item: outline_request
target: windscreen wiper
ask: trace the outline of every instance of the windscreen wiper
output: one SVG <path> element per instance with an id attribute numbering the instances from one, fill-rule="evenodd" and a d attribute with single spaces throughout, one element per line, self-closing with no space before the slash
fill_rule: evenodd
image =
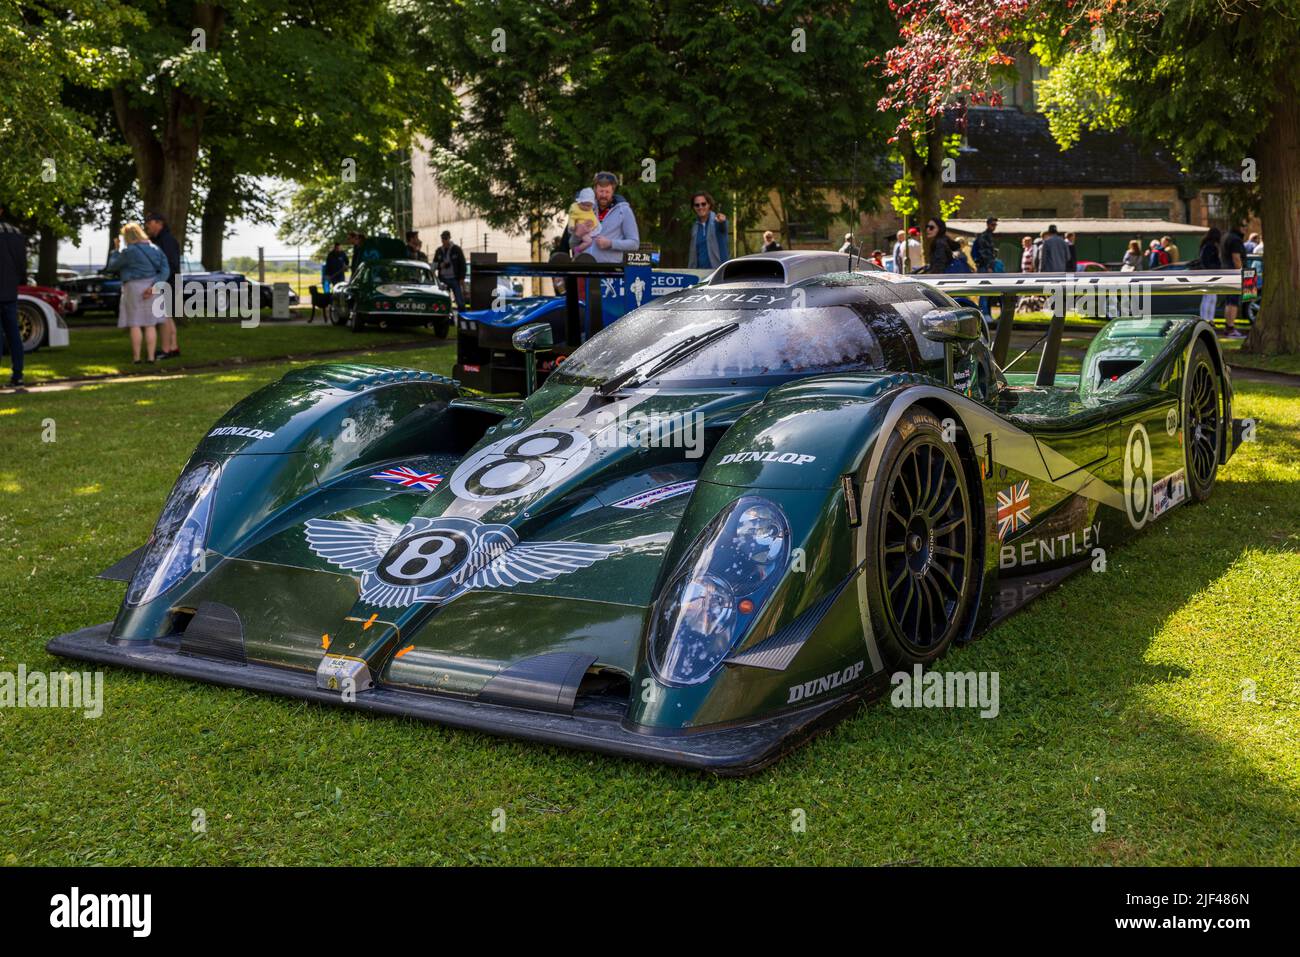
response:
<path id="1" fill-rule="evenodd" d="M 606 381 L 596 388 L 596 392 L 603 396 L 608 396 L 630 385 L 636 385 L 662 372 L 708 345 L 724 337 L 739 328 L 739 323 L 733 322 L 726 325 L 686 338 L 648 362 L 652 363 L 643 376 L 638 377 L 638 370 L 647 363 L 642 363 Z"/>

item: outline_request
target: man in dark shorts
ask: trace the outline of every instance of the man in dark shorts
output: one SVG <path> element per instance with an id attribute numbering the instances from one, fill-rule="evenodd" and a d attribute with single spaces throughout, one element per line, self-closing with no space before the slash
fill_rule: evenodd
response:
<path id="1" fill-rule="evenodd" d="M 1246 253 L 1242 231 L 1239 226 L 1233 225 L 1224 236 L 1220 252 L 1223 269 L 1240 273 L 1245 264 Z M 1244 333 L 1237 329 L 1235 323 L 1238 313 L 1241 299 L 1240 295 L 1226 297 L 1224 304 L 1224 319 L 1225 327 L 1223 336 L 1227 338 L 1244 338 Z"/>

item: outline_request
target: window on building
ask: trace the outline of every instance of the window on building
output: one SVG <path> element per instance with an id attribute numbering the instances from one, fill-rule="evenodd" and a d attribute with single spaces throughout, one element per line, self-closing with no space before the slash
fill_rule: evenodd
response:
<path id="1" fill-rule="evenodd" d="M 1228 209 L 1222 194 L 1214 192 L 1205 192 L 1203 196 L 1205 215 L 1205 221 L 1202 225 L 1217 227 L 1223 230 L 1229 225 Z"/>
<path id="2" fill-rule="evenodd" d="M 1084 218 L 1107 218 L 1109 214 L 1109 197 L 1105 195 L 1084 195 L 1082 199 L 1082 210 Z"/>
<path id="3" fill-rule="evenodd" d="M 1124 203 L 1122 207 L 1122 217 L 1129 219 L 1147 219 L 1170 220 L 1170 204 L 1146 204 Z"/>
<path id="4" fill-rule="evenodd" d="M 806 223 L 790 222 L 786 225 L 791 242 L 824 241 L 828 239 L 828 228 Z"/>
<path id="5" fill-rule="evenodd" d="M 1022 218 L 1031 219 L 1050 219 L 1057 217 L 1057 212 L 1056 208 L 1024 208 L 1022 211 Z"/>

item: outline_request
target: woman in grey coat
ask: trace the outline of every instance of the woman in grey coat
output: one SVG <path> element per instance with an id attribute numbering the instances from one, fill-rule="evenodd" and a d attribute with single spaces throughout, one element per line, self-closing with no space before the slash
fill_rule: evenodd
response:
<path id="1" fill-rule="evenodd" d="M 116 243 L 104 271 L 118 274 L 122 280 L 118 327 L 129 329 L 135 365 L 141 363 L 142 339 L 149 362 L 154 363 L 157 341 L 156 326 L 163 321 L 163 310 L 154 308 L 154 284 L 166 282 L 171 272 L 164 253 L 151 243 L 142 226 L 136 223 L 128 223 L 122 227 L 121 237 L 125 245 L 119 249 Z"/>

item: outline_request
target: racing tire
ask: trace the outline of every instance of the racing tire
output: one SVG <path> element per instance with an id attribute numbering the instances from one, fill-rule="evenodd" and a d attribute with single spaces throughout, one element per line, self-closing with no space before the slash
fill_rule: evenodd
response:
<path id="1" fill-rule="evenodd" d="M 866 561 L 867 593 L 877 644 L 888 667 L 928 664 L 942 657 L 966 627 L 978 593 L 979 553 L 976 532 L 976 513 L 962 460 L 954 444 L 944 441 L 942 425 L 934 415 L 917 407 L 907 410 L 887 438 L 867 509 Z"/>
<path id="2" fill-rule="evenodd" d="M 1183 436 L 1187 487 L 1190 500 L 1196 502 L 1206 501 L 1210 496 L 1216 481 L 1224 430 L 1219 376 L 1204 340 L 1197 338 L 1189 357 L 1183 383 L 1184 432 Z"/>
<path id="3" fill-rule="evenodd" d="M 34 352 L 45 343 L 47 334 L 46 320 L 39 308 L 29 302 L 19 301 L 17 313 L 19 336 L 24 353 Z"/>
<path id="4" fill-rule="evenodd" d="M 446 339 L 448 335 L 450 327 L 450 320 L 444 319 L 442 320 L 434 320 L 432 326 L 435 337 L 439 339 Z"/>

